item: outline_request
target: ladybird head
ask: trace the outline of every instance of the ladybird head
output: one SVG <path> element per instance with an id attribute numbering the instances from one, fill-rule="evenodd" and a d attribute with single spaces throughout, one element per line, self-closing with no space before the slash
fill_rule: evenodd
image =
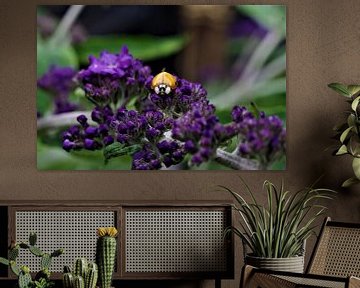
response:
<path id="1" fill-rule="evenodd" d="M 166 95 L 170 94 L 171 90 L 170 86 L 169 86 L 165 84 L 161 84 L 154 87 L 154 89 L 155 93 L 159 95 L 163 95 L 167 94 Z"/>

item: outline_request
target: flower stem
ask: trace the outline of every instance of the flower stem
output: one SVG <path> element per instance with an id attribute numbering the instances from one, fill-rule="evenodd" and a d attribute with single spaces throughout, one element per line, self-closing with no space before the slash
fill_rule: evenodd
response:
<path id="1" fill-rule="evenodd" d="M 37 120 L 37 129 L 39 130 L 51 128 L 56 128 L 74 125 L 79 124 L 76 119 L 77 117 L 78 116 L 82 114 L 86 116 L 89 120 L 89 124 L 94 124 L 96 123 L 91 120 L 91 112 L 89 111 L 74 111 L 76 112 L 71 112 L 53 115 L 46 116 Z"/>
<path id="2" fill-rule="evenodd" d="M 85 6 L 86 5 L 71 5 L 64 16 L 63 17 L 57 28 L 53 34 L 50 40 L 51 44 L 56 46 L 57 45 L 61 44 L 65 39 L 68 34 L 70 29 L 81 12 Z"/>
<path id="3" fill-rule="evenodd" d="M 260 166 L 259 163 L 253 160 L 243 158 L 239 156 L 232 153 L 227 152 L 219 148 L 216 151 L 216 155 L 215 159 L 218 163 L 236 170 L 260 170 Z"/>

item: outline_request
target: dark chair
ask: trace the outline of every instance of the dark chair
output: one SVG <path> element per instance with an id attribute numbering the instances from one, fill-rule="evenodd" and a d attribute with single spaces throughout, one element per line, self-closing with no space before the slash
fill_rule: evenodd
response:
<path id="1" fill-rule="evenodd" d="M 250 287 L 262 288 L 285 287 L 312 287 L 351 288 L 360 287 L 360 224 L 351 223 L 333 222 L 330 218 L 326 218 L 316 244 L 305 274 L 286 272 L 282 272 L 260 269 L 247 265 L 243 268 L 240 287 L 245 288 Z"/>

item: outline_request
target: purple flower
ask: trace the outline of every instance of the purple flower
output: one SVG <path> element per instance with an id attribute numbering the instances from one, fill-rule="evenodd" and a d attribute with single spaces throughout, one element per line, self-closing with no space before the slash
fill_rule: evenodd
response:
<path id="1" fill-rule="evenodd" d="M 191 164 L 198 165 L 211 159 L 215 154 L 217 149 L 220 144 L 236 135 L 237 129 L 230 129 L 226 126 L 220 123 L 218 118 L 215 115 L 215 107 L 206 101 L 192 103 L 191 108 L 189 111 L 175 121 L 172 130 L 172 138 L 185 142 L 184 149 L 187 153 L 193 154 L 191 160 Z"/>
<path id="2" fill-rule="evenodd" d="M 158 154 L 154 151 L 150 145 L 146 144 L 145 144 L 140 151 L 137 152 L 133 154 L 132 169 L 135 170 L 156 170 L 161 168 L 161 161 Z"/>
<path id="3" fill-rule="evenodd" d="M 138 142 L 144 135 L 147 125 L 147 121 L 145 116 L 140 114 L 134 110 L 128 110 L 124 108 L 120 108 L 116 113 L 113 118 L 109 126 L 114 132 L 116 136 L 117 141 L 121 143 L 131 145 Z"/>
<path id="4" fill-rule="evenodd" d="M 284 154 L 286 149 L 286 130 L 281 119 L 276 116 L 266 116 L 262 111 L 258 119 L 244 107 L 238 107 L 238 106 L 233 109 L 232 113 L 233 119 L 236 124 L 240 138 L 240 142 L 238 152 L 239 155 L 245 157 L 258 159 L 265 166 Z"/>
<path id="5" fill-rule="evenodd" d="M 48 92 L 54 96 L 54 100 L 55 108 L 54 113 L 57 114 L 74 111 L 78 109 L 78 105 L 70 102 L 69 99 L 69 95 L 75 86 L 73 79 L 76 74 L 76 72 L 73 68 L 69 67 L 58 67 L 53 65 L 49 68 L 48 72 L 38 79 L 37 84 L 39 88 L 43 89 Z"/>
<path id="6" fill-rule="evenodd" d="M 104 105 L 102 104 L 116 103 L 119 98 L 129 98 L 130 94 L 137 93 L 145 89 L 145 83 L 150 75 L 150 68 L 142 64 L 139 60 L 134 58 L 128 51 L 127 47 L 125 45 L 119 54 L 113 54 L 105 51 L 101 53 L 99 57 L 89 56 L 89 66 L 78 73 L 77 80 L 85 91 L 86 95 L 96 103 Z"/>

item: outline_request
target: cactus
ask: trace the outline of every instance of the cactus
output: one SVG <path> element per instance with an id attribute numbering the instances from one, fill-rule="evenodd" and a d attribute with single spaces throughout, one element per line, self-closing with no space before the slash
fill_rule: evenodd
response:
<path id="1" fill-rule="evenodd" d="M 52 258 L 50 254 L 46 253 L 45 252 L 41 258 L 41 264 L 40 262 L 41 269 L 45 269 L 45 268 L 49 269 L 52 261 Z"/>
<path id="2" fill-rule="evenodd" d="M 86 271 L 85 284 L 85 288 L 95 288 L 96 286 L 97 281 L 98 277 L 98 267 L 96 263 L 89 263 L 87 273 Z"/>
<path id="3" fill-rule="evenodd" d="M 1 257 L 0 258 L 0 263 L 8 266 L 10 263 L 8 259 Z"/>
<path id="4" fill-rule="evenodd" d="M 86 258 L 80 258 L 75 261 L 74 270 L 75 277 L 76 276 L 80 276 L 84 279 L 85 279 L 86 273 L 88 267 L 88 263 Z"/>
<path id="5" fill-rule="evenodd" d="M 37 241 L 37 237 L 36 233 L 32 232 L 31 232 L 29 236 L 29 243 L 31 246 L 35 246 Z"/>
<path id="6" fill-rule="evenodd" d="M 21 271 L 19 267 L 17 266 L 15 261 L 13 260 L 12 260 L 9 262 L 10 266 L 10 267 L 12 271 L 15 275 L 19 276 L 19 275 Z"/>
<path id="7" fill-rule="evenodd" d="M 64 273 L 62 278 L 63 282 L 63 287 L 66 288 L 73 288 L 74 286 L 74 277 L 72 273 L 66 272 L 68 273 Z"/>
<path id="8" fill-rule="evenodd" d="M 18 282 L 18 284 L 19 288 L 28 288 L 32 282 L 32 280 L 31 276 L 29 272 L 29 268 L 27 266 L 26 268 L 28 269 L 22 269 L 22 270 L 19 275 Z M 26 270 L 27 270 L 27 272 L 23 271 Z"/>
<path id="9" fill-rule="evenodd" d="M 17 244 L 16 246 L 8 251 L 8 256 L 10 261 L 11 260 L 15 261 L 19 254 L 19 247 Z"/>
<path id="10" fill-rule="evenodd" d="M 87 259 L 83 258 L 78 258 L 74 264 L 74 271 L 72 274 L 69 266 L 64 266 L 63 280 L 63 284 L 64 288 L 79 288 L 75 286 L 75 281 L 77 281 L 77 285 L 81 288 L 84 284 L 83 288 L 95 288 L 96 286 L 98 275 L 98 269 L 96 263 L 92 263 L 86 264 L 88 263 Z M 82 280 L 81 282 L 80 277 Z"/>
<path id="11" fill-rule="evenodd" d="M 55 250 L 55 251 L 51 253 L 51 257 L 57 257 L 64 253 L 64 249 L 59 249 Z"/>
<path id="12" fill-rule="evenodd" d="M 85 285 L 84 280 L 82 276 L 78 276 L 78 275 L 74 277 L 73 286 L 75 288 L 85 288 Z"/>
<path id="13" fill-rule="evenodd" d="M 97 228 L 97 235 L 100 237 L 97 239 L 96 256 L 97 263 L 99 270 L 99 282 L 101 288 L 110 288 L 111 286 L 112 276 L 114 269 L 116 254 L 116 241 L 117 231 L 115 227 L 109 227 L 105 228 Z"/>
<path id="14" fill-rule="evenodd" d="M 48 268 L 45 268 L 41 270 L 35 275 L 35 280 L 38 281 L 40 281 L 42 278 L 45 279 L 49 280 L 51 274 Z"/>
<path id="15" fill-rule="evenodd" d="M 34 255 L 38 257 L 42 257 L 44 253 L 37 247 L 35 246 L 31 246 L 28 248 L 30 252 Z"/>
<path id="16" fill-rule="evenodd" d="M 63 249 L 59 249 L 50 254 L 49 253 L 45 253 L 35 246 L 37 237 L 35 233 L 31 233 L 29 237 L 29 244 L 23 242 L 17 243 L 15 241 L 11 241 L 8 253 L 8 259 L 0 257 L 0 263 L 9 266 L 12 271 L 18 278 L 18 284 L 19 288 L 38 287 L 50 287 L 53 282 L 50 281 L 50 273 L 49 269 L 51 264 L 52 258 L 59 256 L 63 253 Z M 41 257 L 41 264 L 40 262 L 41 270 L 35 275 L 35 281 L 32 280 L 29 267 L 25 266 L 19 267 L 16 262 L 20 249 L 28 250 L 29 252 L 38 257 Z"/>

